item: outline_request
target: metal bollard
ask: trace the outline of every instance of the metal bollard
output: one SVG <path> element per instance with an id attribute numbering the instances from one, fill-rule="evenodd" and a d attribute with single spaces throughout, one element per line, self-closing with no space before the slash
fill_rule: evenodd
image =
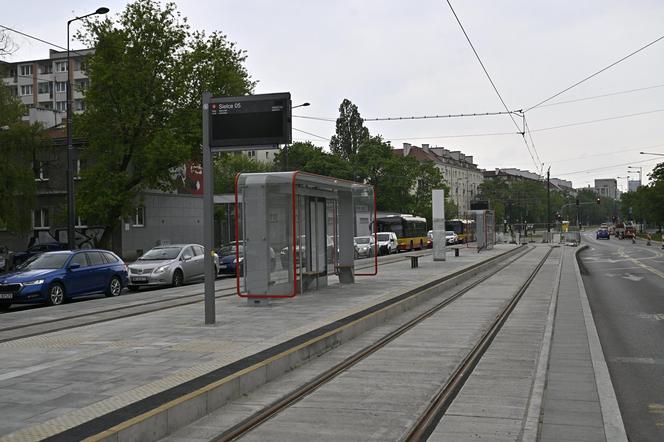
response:
<path id="1" fill-rule="evenodd" d="M 455 254 L 455 257 L 458 257 L 459 255 L 459 248 L 455 248 L 454 250 Z"/>

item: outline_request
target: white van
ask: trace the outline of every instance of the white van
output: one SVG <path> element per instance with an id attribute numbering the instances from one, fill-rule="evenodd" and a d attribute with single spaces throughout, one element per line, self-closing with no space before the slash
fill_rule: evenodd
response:
<path id="1" fill-rule="evenodd" d="M 397 253 L 398 249 L 397 237 L 394 232 L 377 232 L 378 248 L 380 256 L 381 255 Z"/>

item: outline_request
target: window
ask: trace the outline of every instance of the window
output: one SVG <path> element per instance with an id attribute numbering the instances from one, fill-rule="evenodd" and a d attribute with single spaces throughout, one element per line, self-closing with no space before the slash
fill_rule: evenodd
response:
<path id="1" fill-rule="evenodd" d="M 74 179 L 80 180 L 81 178 L 81 174 L 82 168 L 86 167 L 85 166 L 85 161 L 78 158 L 75 162 L 75 174 Z"/>
<path id="2" fill-rule="evenodd" d="M 80 267 L 86 267 L 88 264 L 86 257 L 86 253 L 78 253 L 73 256 L 73 257 L 70 262 L 70 266 L 72 264 L 79 264 Z"/>
<path id="3" fill-rule="evenodd" d="M 83 71 L 86 69 L 86 65 L 85 60 L 81 59 L 75 59 L 74 65 L 76 71 Z"/>
<path id="4" fill-rule="evenodd" d="M 38 85 L 38 93 L 41 94 L 49 93 L 49 82 L 39 82 Z"/>
<path id="5" fill-rule="evenodd" d="M 194 255 L 193 251 L 191 247 L 186 247 L 182 253 L 182 257 L 186 256 L 193 257 Z"/>
<path id="6" fill-rule="evenodd" d="M 31 95 L 33 94 L 33 86 L 31 85 L 21 85 L 21 94 L 22 96 Z"/>
<path id="7" fill-rule="evenodd" d="M 111 264 L 113 263 L 117 263 L 119 260 L 115 255 L 109 252 L 101 252 L 107 263 Z"/>
<path id="8" fill-rule="evenodd" d="M 74 102 L 74 110 L 77 111 L 84 111 L 85 109 L 85 102 L 81 99 L 76 99 Z"/>
<path id="9" fill-rule="evenodd" d="M 30 64 L 26 65 L 21 65 L 19 69 L 20 75 L 23 76 L 31 76 L 32 74 L 32 65 Z"/>
<path id="10" fill-rule="evenodd" d="M 33 211 L 33 229 L 46 229 L 50 227 L 49 222 L 49 216 L 48 209 L 37 209 Z"/>
<path id="11" fill-rule="evenodd" d="M 133 220 L 133 227 L 144 227 L 145 209 L 144 207 L 137 207 L 135 211 L 134 217 Z"/>
<path id="12" fill-rule="evenodd" d="M 55 84 L 55 88 L 56 92 L 66 92 L 67 82 L 65 81 L 59 82 L 61 81 L 56 81 Z"/>
<path id="13" fill-rule="evenodd" d="M 248 151 L 247 152 L 247 156 L 251 158 L 251 157 L 255 157 L 256 155 L 256 151 L 254 150 L 250 150 Z"/>
<path id="14" fill-rule="evenodd" d="M 41 161 L 36 161 L 34 162 L 33 163 L 33 168 L 35 175 L 35 180 L 40 181 L 48 181 L 48 179 L 46 175 L 46 163 Z"/>
<path id="15" fill-rule="evenodd" d="M 60 61 L 55 63 L 55 68 L 56 72 L 67 72 L 67 62 L 65 61 Z"/>
<path id="16" fill-rule="evenodd" d="M 75 90 L 80 91 L 84 91 L 88 89 L 89 87 L 89 80 L 87 79 L 76 79 L 75 82 Z"/>
<path id="17" fill-rule="evenodd" d="M 53 68 L 51 63 L 47 63 L 49 64 L 41 64 L 39 67 L 39 73 L 42 74 L 50 74 L 53 72 Z"/>
<path id="18" fill-rule="evenodd" d="M 103 257 L 100 252 L 92 251 L 90 252 L 85 252 L 86 255 L 90 266 L 102 265 L 106 264 L 106 263 Z"/>
<path id="19" fill-rule="evenodd" d="M 194 245 L 193 248 L 194 254 L 197 256 L 203 255 L 204 252 L 203 247 L 198 245 Z"/>
<path id="20" fill-rule="evenodd" d="M 66 112 L 67 108 L 67 102 L 65 101 L 57 101 L 56 104 L 56 110 L 59 111 Z"/>

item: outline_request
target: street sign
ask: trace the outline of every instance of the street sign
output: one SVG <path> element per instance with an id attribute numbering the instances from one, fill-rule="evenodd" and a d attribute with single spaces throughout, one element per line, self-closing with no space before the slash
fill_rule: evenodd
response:
<path id="1" fill-rule="evenodd" d="M 265 94 L 233 97 L 211 97 L 208 104 L 209 126 L 209 147 L 216 151 L 236 150 L 240 147 L 253 149 L 260 148 L 272 148 L 279 144 L 290 144 L 292 140 L 291 105 L 290 93 Z"/>

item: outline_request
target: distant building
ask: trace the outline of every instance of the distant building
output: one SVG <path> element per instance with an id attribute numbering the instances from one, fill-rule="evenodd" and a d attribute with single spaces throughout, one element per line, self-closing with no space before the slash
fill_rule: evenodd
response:
<path id="1" fill-rule="evenodd" d="M 93 49 L 70 51 L 69 67 L 67 63 L 67 52 L 50 50 L 49 58 L 8 63 L 4 62 L 0 63 L 1 80 L 28 108 L 30 113 L 24 117 L 24 121 L 43 123 L 47 127 L 52 127 L 60 123 L 66 117 L 67 103 L 67 81 L 68 75 L 73 88 L 72 93 L 73 112 L 78 113 L 85 111 L 85 104 L 83 99 L 84 91 L 89 87 L 89 80 L 85 70 L 85 57 L 94 53 Z"/>
<path id="2" fill-rule="evenodd" d="M 637 191 L 638 188 L 642 186 L 641 180 L 628 180 L 628 192 L 633 192 Z"/>
<path id="3" fill-rule="evenodd" d="M 470 201 L 475 198 L 479 190 L 479 186 L 483 181 L 482 170 L 477 165 L 473 163 L 473 157 L 465 154 L 459 151 L 452 151 L 443 147 L 431 147 L 427 144 L 423 144 L 421 147 L 413 146 L 408 143 L 403 143 L 403 149 L 395 149 L 394 154 L 400 156 L 409 156 L 414 158 L 421 162 L 428 161 L 432 162 L 442 173 L 444 181 L 450 188 L 451 195 L 449 195 L 457 205 L 460 214 L 470 211 Z"/>
<path id="4" fill-rule="evenodd" d="M 606 197 L 614 199 L 618 199 L 619 195 L 617 185 L 617 180 L 614 178 L 607 179 L 595 179 L 594 183 L 595 183 L 594 189 L 595 193 L 601 197 Z"/>
<path id="5" fill-rule="evenodd" d="M 276 156 L 281 150 L 277 148 L 271 149 L 261 149 L 263 150 L 255 149 L 249 149 L 241 151 L 242 154 L 261 163 L 272 164 Z"/>

